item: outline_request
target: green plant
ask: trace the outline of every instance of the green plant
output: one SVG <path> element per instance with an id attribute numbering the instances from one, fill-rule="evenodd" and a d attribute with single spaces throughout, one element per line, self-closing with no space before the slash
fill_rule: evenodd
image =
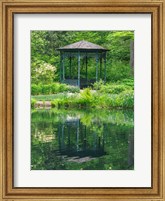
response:
<path id="1" fill-rule="evenodd" d="M 42 93 L 42 89 L 40 85 L 32 84 L 31 87 L 31 94 L 34 95 L 38 95 Z"/>
<path id="2" fill-rule="evenodd" d="M 68 90 L 68 85 L 64 84 L 59 84 L 59 92 L 64 92 Z"/>
<path id="3" fill-rule="evenodd" d="M 68 97 L 67 96 L 55 99 L 52 102 L 52 107 L 61 108 L 133 108 L 134 104 L 134 94 L 132 90 L 125 91 L 119 94 L 110 94 L 112 95 L 96 93 L 92 94 L 90 90 L 89 89 L 85 89 L 80 95 L 76 95 Z"/>
<path id="4" fill-rule="evenodd" d="M 101 78 L 100 80 L 96 82 L 93 84 L 93 88 L 96 90 L 100 90 L 101 88 L 105 83 Z"/>
<path id="5" fill-rule="evenodd" d="M 52 93 L 55 94 L 58 92 L 59 92 L 59 90 L 60 84 L 58 83 L 53 83 L 52 86 Z"/>
<path id="6" fill-rule="evenodd" d="M 132 78 L 128 79 L 124 79 L 117 82 L 117 83 L 127 85 L 125 86 L 129 86 L 133 91 L 134 87 L 134 79 L 130 79 Z"/>
<path id="7" fill-rule="evenodd" d="M 126 108 L 129 108 L 134 106 L 134 91 L 130 90 L 128 91 L 124 91 L 124 92 L 120 94 L 119 99 L 123 100 L 122 101 L 122 106 Z"/>
<path id="8" fill-rule="evenodd" d="M 44 84 L 48 84 L 52 82 L 53 82 L 54 78 L 58 75 L 55 74 L 57 70 L 55 66 L 51 65 L 51 64 L 46 62 L 42 60 L 37 59 L 35 58 L 32 63 L 31 66 L 32 83 L 36 83 L 37 84 L 41 83 Z"/>
<path id="9" fill-rule="evenodd" d="M 100 92 L 105 93 L 114 94 L 118 94 L 126 90 L 130 89 L 130 87 L 123 84 L 105 84 L 107 85 L 102 85 L 100 89 Z"/>
<path id="10" fill-rule="evenodd" d="M 50 84 L 48 85 L 43 85 L 41 86 L 42 90 L 42 94 L 51 94 L 52 90 L 52 85 Z"/>
<path id="11" fill-rule="evenodd" d="M 68 92 L 73 93 L 79 93 L 80 92 L 80 88 L 73 86 L 68 86 Z"/>
<path id="12" fill-rule="evenodd" d="M 32 95 L 42 95 L 40 94 L 45 95 L 54 94 L 68 92 L 73 93 L 77 93 L 81 90 L 77 87 L 71 86 L 65 84 L 57 83 L 51 83 L 53 84 L 48 84 L 44 85 L 40 84 L 36 85 L 37 84 L 32 84 L 31 87 Z"/>
<path id="13" fill-rule="evenodd" d="M 106 72 L 107 77 L 107 81 L 116 82 L 114 81 L 122 80 L 126 78 L 132 78 L 131 72 L 130 68 L 131 69 L 130 65 L 127 63 L 125 63 L 121 61 L 114 61 L 110 64 L 108 65 L 110 65 L 108 69 L 107 67 L 107 74 Z"/>
<path id="14" fill-rule="evenodd" d="M 84 89 L 80 94 L 80 97 L 82 101 L 82 102 L 87 103 L 91 103 L 93 99 L 93 97 L 90 89 L 88 88 Z"/>
<path id="15" fill-rule="evenodd" d="M 37 101 L 35 99 L 31 99 L 31 108 L 34 108 Z"/>

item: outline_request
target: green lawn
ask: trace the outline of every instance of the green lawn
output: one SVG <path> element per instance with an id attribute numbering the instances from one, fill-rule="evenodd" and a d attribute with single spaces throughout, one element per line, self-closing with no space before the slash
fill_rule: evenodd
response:
<path id="1" fill-rule="evenodd" d="M 39 95 L 31 96 L 31 99 L 35 99 L 37 101 L 51 101 L 58 98 L 62 98 L 66 96 L 67 92 L 66 93 L 62 93 L 47 95 Z"/>

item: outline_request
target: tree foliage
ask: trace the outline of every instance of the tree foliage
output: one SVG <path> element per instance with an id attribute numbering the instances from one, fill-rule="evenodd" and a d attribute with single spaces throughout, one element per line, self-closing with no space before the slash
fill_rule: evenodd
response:
<path id="1" fill-rule="evenodd" d="M 56 76 L 55 71 L 56 73 L 56 67 L 52 65 L 41 60 L 35 60 L 32 64 L 32 69 L 31 73 L 32 83 L 36 83 L 37 84 L 41 82 L 43 83 L 41 84 L 47 84 L 53 82 L 53 81 Z"/>
<path id="2" fill-rule="evenodd" d="M 107 58 L 107 81 L 113 81 L 120 80 L 124 78 L 131 78 L 130 57 L 130 44 L 132 40 L 134 40 L 134 31 L 31 31 L 31 59 L 32 79 L 32 83 L 35 84 L 39 82 L 45 82 L 49 81 L 49 83 L 55 81 L 59 81 L 60 65 L 60 57 L 59 53 L 58 48 L 81 40 L 86 40 L 93 43 L 100 45 L 108 49 Z M 88 74 L 91 79 L 91 77 L 95 78 L 95 64 L 93 59 L 89 59 L 88 68 Z M 54 70 L 54 71 L 51 70 L 53 67 L 49 68 L 50 69 L 50 74 L 48 69 L 45 73 L 45 78 L 38 76 L 37 72 L 43 71 L 45 65 L 50 66 L 54 66 Z M 77 61 L 73 61 L 73 66 L 74 66 Z"/>

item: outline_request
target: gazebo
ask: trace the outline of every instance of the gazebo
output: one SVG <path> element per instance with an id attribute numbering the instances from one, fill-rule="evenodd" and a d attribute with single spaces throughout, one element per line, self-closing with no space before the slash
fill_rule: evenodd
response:
<path id="1" fill-rule="evenodd" d="M 87 157 L 91 157 L 93 158 L 102 156 L 106 154 L 107 153 L 104 151 L 105 132 L 101 138 L 99 135 L 97 135 L 96 131 L 93 131 L 85 125 L 81 124 L 80 117 L 77 117 L 67 116 L 66 120 L 58 125 L 58 139 L 59 147 L 57 151 L 56 149 L 56 154 L 59 155 L 63 156 L 80 158 Z"/>
<path id="2" fill-rule="evenodd" d="M 93 43 L 86 41 L 83 40 L 63 47 L 61 47 L 58 49 L 60 52 L 60 82 L 65 83 L 71 85 L 77 86 L 81 88 L 88 86 L 93 83 L 101 79 L 105 81 L 106 81 L 106 54 L 108 50 L 103 47 Z M 88 75 L 88 70 L 89 66 L 88 62 L 90 58 L 94 58 L 95 64 L 92 65 L 92 69 L 95 65 L 95 73 L 95 77 L 89 78 Z"/>

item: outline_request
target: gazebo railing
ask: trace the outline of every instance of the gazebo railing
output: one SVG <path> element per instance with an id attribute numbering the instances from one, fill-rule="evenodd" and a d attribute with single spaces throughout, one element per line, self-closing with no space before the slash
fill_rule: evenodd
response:
<path id="1" fill-rule="evenodd" d="M 66 79 L 61 82 L 63 83 L 74 86 L 78 86 L 78 79 Z"/>
<path id="2" fill-rule="evenodd" d="M 89 86 L 93 86 L 91 85 L 95 83 L 93 82 L 96 82 L 96 80 L 94 79 L 87 80 L 85 79 L 80 79 L 80 88 L 84 88 Z M 79 87 L 78 83 L 78 79 L 66 79 L 61 82 L 69 85 L 70 85 Z"/>

